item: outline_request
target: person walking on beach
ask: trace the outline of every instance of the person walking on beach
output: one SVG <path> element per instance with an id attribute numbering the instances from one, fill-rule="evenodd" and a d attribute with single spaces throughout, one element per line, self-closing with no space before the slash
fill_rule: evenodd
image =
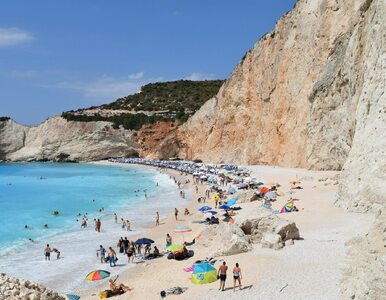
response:
<path id="1" fill-rule="evenodd" d="M 179 212 L 177 208 L 175 208 L 175 216 L 176 222 L 178 219 L 178 212 Z"/>
<path id="2" fill-rule="evenodd" d="M 128 263 L 133 262 L 135 253 L 135 247 L 133 242 L 131 242 L 127 251 L 128 261 Z"/>
<path id="3" fill-rule="evenodd" d="M 119 248 L 119 252 L 122 253 L 124 253 L 124 244 L 123 237 L 121 237 L 117 244 L 117 248 Z"/>
<path id="4" fill-rule="evenodd" d="M 159 226 L 159 220 L 160 218 L 158 210 L 156 213 L 156 226 Z"/>
<path id="5" fill-rule="evenodd" d="M 97 219 L 96 222 L 96 231 L 99 232 L 100 232 L 101 228 L 101 223 L 100 219 Z"/>
<path id="6" fill-rule="evenodd" d="M 110 267 L 116 266 L 116 252 L 111 248 L 113 247 L 109 247 L 108 257 L 109 259 Z"/>
<path id="7" fill-rule="evenodd" d="M 100 247 L 97 251 L 97 258 L 99 255 L 100 259 L 100 262 L 102 263 L 106 262 L 105 261 L 106 250 L 105 249 L 101 244 Z"/>
<path id="8" fill-rule="evenodd" d="M 45 249 L 44 250 L 45 260 L 47 260 L 45 261 L 50 260 L 50 254 L 52 251 L 49 245 L 50 244 L 47 244 Z"/>
<path id="9" fill-rule="evenodd" d="M 233 267 L 233 271 L 234 287 L 233 288 L 235 292 L 236 283 L 238 280 L 240 291 L 241 289 L 241 278 L 242 280 L 241 268 L 240 268 L 238 263 L 236 263 L 234 269 Z"/>
<path id="10" fill-rule="evenodd" d="M 123 239 L 124 249 L 124 253 L 128 253 L 127 252 L 129 248 L 130 243 L 127 237 L 125 237 L 124 241 Z"/>
<path id="11" fill-rule="evenodd" d="M 131 231 L 131 225 L 129 220 L 126 220 L 126 227 L 127 231 Z"/>
<path id="12" fill-rule="evenodd" d="M 220 286 L 219 290 L 220 290 L 224 291 L 225 289 L 226 274 L 228 269 L 227 265 L 226 267 L 226 262 L 224 261 L 222 265 L 219 268 L 218 272 L 218 276 L 220 280 Z"/>

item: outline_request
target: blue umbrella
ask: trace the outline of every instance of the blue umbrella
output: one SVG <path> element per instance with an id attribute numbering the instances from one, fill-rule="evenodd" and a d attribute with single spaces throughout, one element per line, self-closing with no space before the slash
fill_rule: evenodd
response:
<path id="1" fill-rule="evenodd" d="M 229 200 L 226 204 L 226 205 L 230 207 L 231 206 L 235 204 L 237 200 L 236 198 L 233 198 Z"/>
<path id="2" fill-rule="evenodd" d="M 230 210 L 230 207 L 227 205 L 222 205 L 218 208 L 221 209 L 226 210 Z"/>
<path id="3" fill-rule="evenodd" d="M 142 239 L 138 239 L 135 243 L 136 244 L 140 244 L 138 245 L 145 244 L 150 244 L 154 243 L 154 241 L 150 239 L 146 238 L 140 238 Z"/>
<path id="4" fill-rule="evenodd" d="M 204 206 L 198 209 L 198 210 L 202 212 L 207 211 L 212 209 L 212 208 L 208 206 Z"/>

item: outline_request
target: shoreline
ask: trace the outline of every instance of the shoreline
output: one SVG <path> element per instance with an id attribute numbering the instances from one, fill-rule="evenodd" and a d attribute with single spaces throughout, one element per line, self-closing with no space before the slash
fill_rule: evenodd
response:
<path id="1" fill-rule="evenodd" d="M 33 281 L 60 292 L 66 293 L 76 289 L 86 290 L 93 286 L 100 286 L 103 282 L 94 282 L 89 284 L 83 281 L 85 275 L 93 269 L 100 266 L 96 258 L 95 250 L 102 244 L 106 247 L 115 246 L 120 236 L 126 236 L 131 240 L 132 236 L 142 234 L 151 226 L 151 220 L 148 216 L 149 206 L 162 208 L 164 202 L 169 203 L 165 207 L 171 207 L 170 199 L 178 197 L 176 186 L 167 176 L 154 170 L 147 169 L 136 166 L 124 166 L 132 170 L 143 170 L 146 174 L 149 170 L 154 182 L 154 189 L 148 192 L 149 201 L 139 198 L 133 202 L 116 204 L 119 209 L 115 210 L 114 205 L 105 212 L 100 213 L 89 211 L 89 226 L 85 229 L 79 229 L 78 224 L 73 228 L 36 239 L 32 244 L 26 241 L 16 248 L 6 249 L 0 262 L 1 270 L 9 275 Z M 44 262 L 44 258 L 40 255 L 47 242 L 60 250 L 62 259 L 57 260 L 55 254 L 50 263 Z M 116 225 L 113 216 L 114 211 L 120 216 L 131 220 L 133 231 L 122 231 L 119 221 Z M 95 234 L 92 218 L 100 217 L 102 221 L 102 230 L 100 234 Z M 137 204 L 144 209 L 134 218 L 130 217 L 136 211 L 130 212 Z M 161 197 L 157 195 L 156 180 L 160 185 Z M 112 270 L 112 274 L 119 273 L 122 266 Z M 80 257 L 73 259 L 74 251 L 78 251 Z M 167 215 L 168 209 L 163 209 L 160 215 Z M 80 268 L 74 262 L 82 263 L 84 262 Z M 27 247 L 30 259 L 25 255 Z M 37 268 L 45 272 L 33 272 Z M 117 164 L 111 167 L 120 168 Z M 142 198 L 144 193 L 138 193 Z M 79 269 L 84 270 L 80 273 Z"/>
<path id="2" fill-rule="evenodd" d="M 339 172 L 327 171 L 311 171 L 307 170 L 264 166 L 246 166 L 254 176 L 266 180 L 273 180 L 287 185 L 288 180 L 294 179 L 295 174 L 302 177 L 304 181 L 304 189 L 299 192 L 301 199 L 299 212 L 285 214 L 280 217 L 297 222 L 303 240 L 295 241 L 295 245 L 287 247 L 277 251 L 263 248 L 254 244 L 251 252 L 217 258 L 226 260 L 231 267 L 236 261 L 240 263 L 246 278 L 244 284 L 247 288 L 235 294 L 231 291 L 223 293 L 218 293 L 218 282 L 205 285 L 192 285 L 190 281 L 190 273 L 185 273 L 182 269 L 191 265 L 196 260 L 206 258 L 209 250 L 197 245 L 193 246 L 195 253 L 194 257 L 186 261 L 169 261 L 165 257 L 152 261 L 137 265 L 133 268 L 122 272 L 118 281 L 132 287 L 133 291 L 113 298 L 122 299 L 158 299 L 160 291 L 176 286 L 188 287 L 187 291 L 178 297 L 181 299 L 232 299 L 242 297 L 249 299 L 255 299 L 254 295 L 259 295 L 265 299 L 299 299 L 303 297 L 319 297 L 319 299 L 339 299 L 340 293 L 341 268 L 344 262 L 346 248 L 345 241 L 365 231 L 371 225 L 372 216 L 350 213 L 333 205 L 337 189 L 334 183 L 334 175 Z M 175 221 L 172 211 L 159 227 L 153 226 L 144 232 L 145 236 L 153 239 L 157 246 L 164 245 L 165 233 L 171 233 L 174 239 L 181 239 L 178 235 L 170 231 L 177 226 L 190 226 L 193 230 L 192 234 L 187 233 L 184 240 L 189 241 L 201 232 L 202 226 L 192 222 L 200 216 L 196 209 L 204 204 L 198 204 L 194 196 L 202 196 L 207 186 L 198 184 L 199 193 L 195 194 L 192 182 L 189 188 L 192 190 L 189 201 L 186 206 L 192 214 L 179 221 Z M 84 299 L 99 299 L 98 295 L 101 290 L 96 288 L 78 293 Z M 160 170 L 153 166 L 139 165 L 155 169 L 170 176 L 183 179 L 189 178 L 172 169 Z M 285 202 L 284 199 L 275 203 L 275 208 L 279 208 Z M 252 207 L 253 203 L 239 204 L 245 209 Z M 286 280 L 290 287 L 282 292 L 278 291 L 286 284 Z M 326 258 L 315 258 L 320 252 L 324 254 Z M 301 284 L 306 281 L 310 285 L 306 288 Z M 227 280 L 227 287 L 231 286 L 231 280 Z M 324 292 L 324 286 L 328 286 L 329 290 Z M 109 287 L 106 282 L 104 289 Z M 209 206 L 213 204 L 210 199 Z"/>

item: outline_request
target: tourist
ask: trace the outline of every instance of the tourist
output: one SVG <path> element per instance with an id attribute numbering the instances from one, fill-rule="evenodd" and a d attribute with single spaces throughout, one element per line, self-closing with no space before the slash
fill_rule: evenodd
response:
<path id="1" fill-rule="evenodd" d="M 226 275 L 228 267 L 226 266 L 226 262 L 224 261 L 222 265 L 219 267 L 218 274 L 220 281 L 220 286 L 219 290 L 225 291 L 225 288 Z"/>
<path id="2" fill-rule="evenodd" d="M 116 262 L 117 258 L 116 253 L 112 248 L 113 247 L 109 247 L 108 257 L 109 259 L 110 267 L 116 266 Z"/>
<path id="3" fill-rule="evenodd" d="M 121 223 L 121 228 L 124 230 L 126 226 L 126 223 L 124 219 L 122 218 L 121 217 L 121 221 L 122 225 Z"/>
<path id="4" fill-rule="evenodd" d="M 188 209 L 189 208 L 185 208 L 184 215 L 188 216 L 190 213 Z"/>
<path id="5" fill-rule="evenodd" d="M 122 294 L 128 291 L 129 291 L 133 290 L 127 286 L 126 286 L 123 284 L 118 284 L 120 285 L 115 284 L 115 280 L 110 279 L 109 282 L 110 290 L 115 294 Z"/>
<path id="6" fill-rule="evenodd" d="M 127 237 L 125 237 L 124 241 L 123 239 L 124 249 L 124 253 L 127 253 L 130 243 Z"/>
<path id="7" fill-rule="evenodd" d="M 198 191 L 198 186 L 196 184 L 195 189 L 196 193 L 198 193 L 199 189 Z"/>
<path id="8" fill-rule="evenodd" d="M 179 212 L 177 208 L 175 208 L 175 216 L 176 222 L 178 219 L 178 212 Z"/>
<path id="9" fill-rule="evenodd" d="M 155 246 L 154 247 L 153 256 L 156 257 L 157 257 L 161 254 L 160 253 L 159 249 Z"/>
<path id="10" fill-rule="evenodd" d="M 50 260 L 50 254 L 52 251 L 49 245 L 50 244 L 47 244 L 45 249 L 44 250 L 45 260 L 47 260 L 45 261 Z"/>
<path id="11" fill-rule="evenodd" d="M 146 244 L 145 249 L 145 251 L 144 255 L 147 256 L 145 255 L 150 255 L 151 248 L 150 244 Z"/>
<path id="12" fill-rule="evenodd" d="M 48 224 L 44 224 L 44 228 L 47 229 L 48 229 Z"/>
<path id="13" fill-rule="evenodd" d="M 156 226 L 159 226 L 159 222 L 160 216 L 158 210 L 156 213 Z"/>
<path id="14" fill-rule="evenodd" d="M 116 225 L 118 222 L 118 217 L 116 213 L 114 213 L 114 218 Z"/>
<path id="15" fill-rule="evenodd" d="M 57 248 L 53 248 L 52 251 L 53 253 L 54 251 L 57 255 L 57 259 L 61 258 L 60 257 L 60 252 Z"/>
<path id="16" fill-rule="evenodd" d="M 106 262 L 105 261 L 106 250 L 105 249 L 101 244 L 100 247 L 97 251 L 97 258 L 99 253 L 100 258 L 100 262 L 102 263 Z"/>
<path id="17" fill-rule="evenodd" d="M 131 225 L 129 220 L 126 220 L 126 227 L 127 231 L 131 231 Z"/>
<path id="18" fill-rule="evenodd" d="M 172 238 L 168 233 L 166 236 L 166 247 L 168 247 L 172 245 Z"/>
<path id="19" fill-rule="evenodd" d="M 135 243 L 131 242 L 127 251 L 128 261 L 128 263 L 133 262 L 134 258 L 135 250 L 134 244 Z"/>
<path id="20" fill-rule="evenodd" d="M 86 228 L 87 226 L 87 220 L 84 218 L 82 219 L 81 228 Z"/>
<path id="21" fill-rule="evenodd" d="M 97 219 L 96 224 L 96 228 L 97 232 L 100 232 L 101 228 L 101 223 L 100 219 Z"/>
<path id="22" fill-rule="evenodd" d="M 123 237 L 121 237 L 118 242 L 117 244 L 117 248 L 118 248 L 120 253 L 124 253 L 124 244 Z"/>
<path id="23" fill-rule="evenodd" d="M 238 280 L 240 291 L 241 289 L 241 278 L 242 280 L 241 268 L 240 268 L 238 263 L 236 263 L 234 268 L 233 269 L 234 286 L 233 288 L 235 292 L 236 283 Z"/>

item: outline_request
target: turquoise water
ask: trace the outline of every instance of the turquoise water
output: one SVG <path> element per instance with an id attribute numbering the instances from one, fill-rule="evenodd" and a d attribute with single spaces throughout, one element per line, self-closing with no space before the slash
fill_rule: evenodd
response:
<path id="1" fill-rule="evenodd" d="M 133 168 L 124 168 L 116 166 L 106 166 L 90 164 L 31 163 L 16 163 L 14 164 L 0 164 L 0 250 L 16 244 L 26 242 L 30 238 L 36 240 L 74 229 L 79 228 L 78 215 L 88 213 L 91 219 L 90 225 L 93 225 L 92 218 L 99 217 L 119 211 L 123 207 L 130 204 L 137 205 L 145 200 L 143 189 L 147 189 L 148 198 L 155 195 L 156 177 L 155 172 Z M 52 211 L 60 211 L 60 216 L 53 216 Z M 48 224 L 48 229 L 44 229 L 44 224 Z M 98 212 L 103 207 L 104 213 Z M 29 229 L 25 229 L 24 225 L 28 225 Z M 140 192 L 133 192 L 140 189 Z"/>

